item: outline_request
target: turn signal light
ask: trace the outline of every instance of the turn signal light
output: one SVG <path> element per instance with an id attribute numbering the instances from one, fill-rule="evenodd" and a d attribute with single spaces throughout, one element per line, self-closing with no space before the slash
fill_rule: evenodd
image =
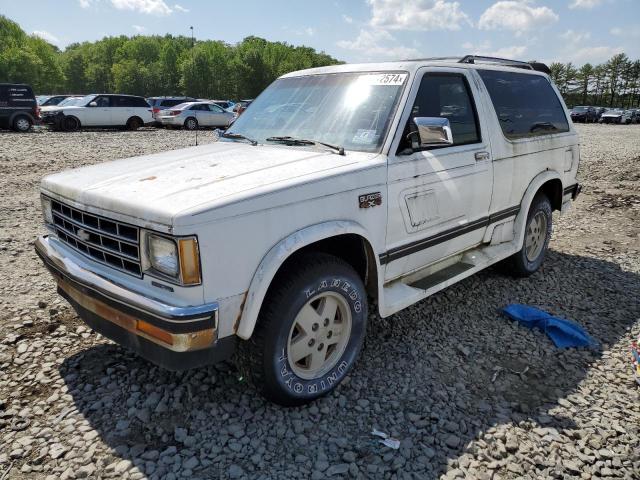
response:
<path id="1" fill-rule="evenodd" d="M 198 284 L 201 282 L 201 278 L 198 243 L 196 238 L 188 238 L 178 240 L 180 265 L 182 283 L 185 285 L 191 285 Z"/>
<path id="2" fill-rule="evenodd" d="M 136 329 L 148 335 L 169 345 L 173 345 L 173 336 L 168 332 L 142 320 L 139 320 L 138 319 Z"/>

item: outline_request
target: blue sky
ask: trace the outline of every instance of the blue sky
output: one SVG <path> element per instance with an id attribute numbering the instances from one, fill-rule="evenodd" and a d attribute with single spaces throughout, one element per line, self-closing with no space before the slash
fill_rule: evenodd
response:
<path id="1" fill-rule="evenodd" d="M 633 58 L 640 58 L 640 0 L 327 0 L 323 1 L 249 0 L 216 1 L 204 0 L 143 0 L 0 0 L 0 12 L 17 22 L 28 32 L 41 36 L 62 48 L 72 42 L 98 39 L 108 35 L 163 34 L 190 34 L 189 26 L 193 26 L 197 38 L 222 40 L 232 44 L 249 35 L 317 48 L 347 62 L 387 60 L 477 53 L 529 60 L 588 62 L 601 62 L 622 51 Z"/>

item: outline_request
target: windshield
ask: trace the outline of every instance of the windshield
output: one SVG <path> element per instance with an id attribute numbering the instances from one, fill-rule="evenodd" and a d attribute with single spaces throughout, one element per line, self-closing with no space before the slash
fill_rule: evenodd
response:
<path id="1" fill-rule="evenodd" d="M 85 97 L 68 97 L 59 103 L 58 106 L 68 106 L 79 105 L 81 100 Z"/>
<path id="2" fill-rule="evenodd" d="M 76 105 L 86 106 L 97 96 L 95 95 L 86 95 L 88 96 L 81 97 L 78 99 L 78 103 Z"/>
<path id="3" fill-rule="evenodd" d="M 370 152 L 380 150 L 408 74 L 370 72 L 313 75 L 278 79 L 262 93 L 236 121 L 227 132 L 255 140 L 261 143 L 269 143 L 268 139 L 274 137 L 291 137 L 342 146 L 346 149 Z"/>

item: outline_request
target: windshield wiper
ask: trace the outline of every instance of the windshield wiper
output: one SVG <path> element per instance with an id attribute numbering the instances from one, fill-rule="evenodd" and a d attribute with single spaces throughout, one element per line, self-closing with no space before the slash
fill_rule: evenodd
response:
<path id="1" fill-rule="evenodd" d="M 223 132 L 223 133 L 219 135 L 225 138 L 240 140 L 244 140 L 254 146 L 258 144 L 258 142 L 241 134 L 229 132 Z"/>
<path id="2" fill-rule="evenodd" d="M 306 139 L 295 138 L 290 136 L 273 136 L 266 138 L 266 141 L 277 142 L 282 143 L 293 146 L 298 145 L 321 145 L 329 148 L 336 151 L 340 155 L 346 155 L 343 147 L 330 144 L 314 140 Z"/>

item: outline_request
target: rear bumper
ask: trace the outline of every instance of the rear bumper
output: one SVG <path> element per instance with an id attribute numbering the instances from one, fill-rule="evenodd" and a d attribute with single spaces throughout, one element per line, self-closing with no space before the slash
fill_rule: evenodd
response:
<path id="1" fill-rule="evenodd" d="M 156 119 L 161 125 L 166 126 L 182 126 L 184 122 L 184 118 L 180 116 L 174 116 L 172 117 L 160 117 Z"/>
<path id="2" fill-rule="evenodd" d="M 143 357 L 158 365 L 171 370 L 182 370 L 218 362 L 231 356 L 235 350 L 236 336 L 217 339 L 218 304 L 214 303 L 185 307 L 170 305 L 128 290 L 79 266 L 57 249 L 57 241 L 47 236 L 37 238 L 35 245 L 36 252 L 57 281 L 58 291 L 74 308 L 82 319 L 94 330 L 119 344 L 129 348 Z"/>

